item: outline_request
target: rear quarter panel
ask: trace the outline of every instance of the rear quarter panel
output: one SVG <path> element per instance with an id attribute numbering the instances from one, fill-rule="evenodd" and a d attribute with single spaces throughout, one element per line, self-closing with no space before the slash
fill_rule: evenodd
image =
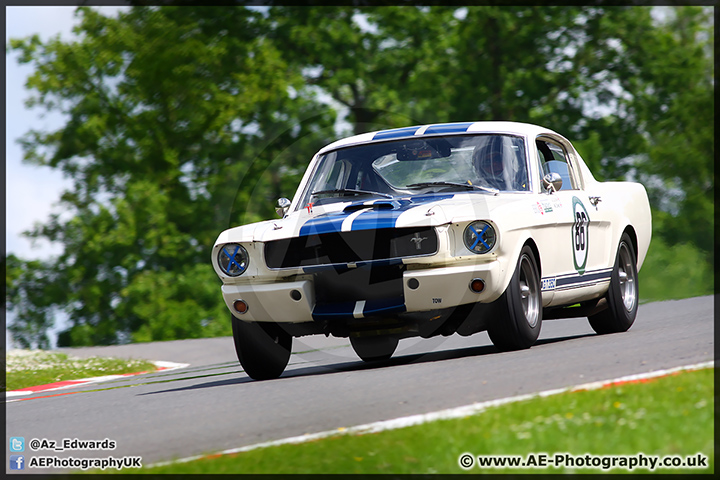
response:
<path id="1" fill-rule="evenodd" d="M 634 232 L 636 244 L 637 265 L 638 271 L 642 267 L 650 245 L 652 232 L 652 224 L 651 211 L 646 190 L 643 185 L 633 182 L 597 182 L 588 189 L 590 195 L 596 194 L 602 198 L 598 208 L 603 208 L 611 213 L 611 229 L 609 237 L 610 246 L 609 265 L 613 265 L 619 242 L 624 231 L 628 228 Z"/>

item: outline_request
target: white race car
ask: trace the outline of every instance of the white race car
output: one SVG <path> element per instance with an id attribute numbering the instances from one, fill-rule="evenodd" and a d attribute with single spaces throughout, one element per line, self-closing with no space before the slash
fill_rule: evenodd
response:
<path id="1" fill-rule="evenodd" d="M 468 122 L 408 127 L 362 134 L 336 141 L 320 150 L 312 159 L 292 201 L 281 198 L 276 209 L 282 218 L 236 227 L 220 233 L 212 252 L 212 263 L 223 284 L 221 293 L 232 315 L 233 334 L 238 357 L 246 373 L 254 379 L 276 378 L 284 371 L 290 356 L 292 337 L 319 334 L 347 337 L 358 356 L 365 361 L 389 359 L 401 338 L 458 334 L 466 336 L 486 329 L 494 345 L 502 350 L 529 348 L 537 341 L 543 319 L 587 317 L 596 333 L 623 332 L 631 326 L 638 312 L 638 272 L 644 260 L 651 239 L 651 214 L 645 187 L 633 182 L 597 182 L 568 139 L 544 127 L 512 122 Z"/>

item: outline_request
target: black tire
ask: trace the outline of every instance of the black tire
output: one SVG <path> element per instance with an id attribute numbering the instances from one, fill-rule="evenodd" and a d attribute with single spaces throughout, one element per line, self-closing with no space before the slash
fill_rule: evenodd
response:
<path id="1" fill-rule="evenodd" d="M 495 346 L 502 351 L 525 349 L 535 344 L 540 332 L 542 321 L 542 302 L 540 277 L 535 257 L 531 248 L 527 245 L 522 248 L 514 273 L 506 290 L 497 302 L 499 313 L 492 321 L 488 327 L 488 335 Z"/>
<path id="2" fill-rule="evenodd" d="M 399 341 L 397 338 L 386 336 L 372 336 L 370 337 L 350 337 L 350 342 L 353 349 L 360 359 L 366 362 L 389 360 L 397 348 Z"/>
<path id="3" fill-rule="evenodd" d="M 235 347 L 238 359 L 247 375 L 256 380 L 264 380 L 277 378 L 282 374 L 289 361 L 292 343 L 292 336 L 283 330 L 281 326 L 275 323 L 259 322 L 247 323 L 232 316 L 232 328 Z"/>
<path id="4" fill-rule="evenodd" d="M 588 318 L 590 324 L 594 331 L 599 334 L 626 332 L 633 324 L 637 315 L 638 303 L 638 281 L 636 257 L 631 241 L 627 233 L 624 233 L 620 241 L 612 274 L 609 287 L 606 296 L 608 308 Z"/>

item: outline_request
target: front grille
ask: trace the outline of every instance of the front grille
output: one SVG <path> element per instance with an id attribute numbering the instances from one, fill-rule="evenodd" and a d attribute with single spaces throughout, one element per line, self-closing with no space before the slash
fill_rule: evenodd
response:
<path id="1" fill-rule="evenodd" d="M 345 302 L 354 303 L 361 300 L 374 299 L 403 298 L 403 273 L 405 269 L 403 265 L 386 266 L 382 265 L 372 265 L 360 268 L 344 269 L 325 269 L 313 274 L 316 299 L 316 304 L 333 304 Z"/>
<path id="2" fill-rule="evenodd" d="M 348 263 L 436 254 L 438 247 L 437 234 L 432 227 L 402 228 L 373 229 L 345 232 L 334 232 L 273 241 L 265 243 L 265 258 L 267 266 L 272 269 Z"/>

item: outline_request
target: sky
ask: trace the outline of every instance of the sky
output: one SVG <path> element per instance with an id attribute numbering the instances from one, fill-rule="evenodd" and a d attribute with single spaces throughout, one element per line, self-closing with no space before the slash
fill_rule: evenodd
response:
<path id="1" fill-rule="evenodd" d="M 35 244 L 20 234 L 24 231 L 31 229 L 34 223 L 46 221 L 51 213 L 61 213 L 59 207 L 55 205 L 63 189 L 69 188 L 72 183 L 59 172 L 49 168 L 23 164 L 23 152 L 17 140 L 32 128 L 47 131 L 59 128 L 64 121 L 60 114 L 42 115 L 42 109 L 29 109 L 23 104 L 31 94 L 24 86 L 33 69 L 28 65 L 20 65 L 17 61 L 18 53 L 12 52 L 6 55 L 6 157 L 6 253 L 12 253 L 23 259 L 46 259 L 61 252 L 61 246 L 40 241 Z M 76 20 L 74 16 L 75 7 L 41 6 L 18 7 L 8 6 L 6 10 L 6 46 L 11 38 L 23 38 L 37 33 L 43 42 L 59 34 L 64 41 L 74 39 L 72 28 Z M 119 7 L 94 7 L 109 15 L 117 11 Z M 58 326 L 52 333 L 63 329 L 63 320 L 59 319 Z M 6 344 L 10 345 L 6 334 Z M 8 321 L 13 321 L 9 314 Z"/>
<path id="2" fill-rule="evenodd" d="M 58 115 L 40 117 L 40 111 L 27 109 L 23 104 L 30 94 L 24 87 L 27 77 L 33 72 L 30 65 L 21 65 L 17 62 L 18 54 L 13 52 L 6 55 L 6 253 L 13 253 L 22 258 L 43 258 L 60 251 L 59 247 L 39 244 L 33 249 L 29 240 L 20 236 L 21 232 L 30 229 L 34 222 L 46 220 L 63 186 L 70 183 L 58 172 L 54 172 L 50 168 L 25 165 L 22 161 L 23 152 L 17 140 L 32 128 L 44 129 L 59 126 L 62 118 Z M 21 38 L 37 33 L 43 41 L 59 33 L 64 38 L 71 38 L 74 7 L 6 7 L 6 46 L 11 38 Z"/>
<path id="3" fill-rule="evenodd" d="M 61 252 L 61 246 L 39 241 L 34 247 L 30 240 L 22 236 L 22 232 L 31 229 L 34 223 L 46 221 L 51 213 L 61 211 L 53 205 L 59 200 L 61 191 L 70 186 L 70 181 L 59 172 L 49 168 L 25 164 L 22 160 L 23 152 L 17 140 L 32 128 L 46 131 L 60 127 L 63 121 L 61 114 L 47 114 L 42 117 L 42 109 L 28 109 L 24 104 L 30 93 L 24 86 L 33 68 L 29 65 L 21 65 L 17 62 L 18 54 L 11 51 L 6 58 L 6 251 L 22 258 L 46 258 Z M 43 42 L 59 34 L 64 41 L 74 38 L 72 28 L 76 20 L 74 16 L 75 7 L 49 6 L 10 7 L 6 8 L 6 45 L 10 38 L 23 38 L 37 33 Z M 116 12 L 119 7 L 94 7 L 107 12 Z"/>

